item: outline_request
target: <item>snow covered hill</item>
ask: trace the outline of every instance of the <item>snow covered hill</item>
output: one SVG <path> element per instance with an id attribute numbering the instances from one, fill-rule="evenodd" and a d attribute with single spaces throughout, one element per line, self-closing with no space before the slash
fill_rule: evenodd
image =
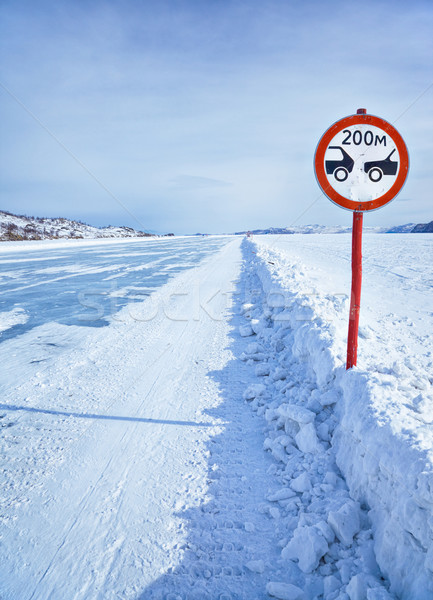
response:
<path id="1" fill-rule="evenodd" d="M 415 223 L 408 223 L 410 224 L 401 225 L 392 227 L 386 230 L 385 233 L 412 233 L 414 228 L 416 227 Z"/>
<path id="2" fill-rule="evenodd" d="M 148 237 L 154 235 L 149 233 L 123 226 L 111 226 L 100 228 L 89 225 L 79 221 L 75 221 L 60 217 L 52 218 L 17 215 L 4 211 L 0 211 L 0 241 L 40 240 L 49 239 L 82 239 Z M 236 232 L 235 235 L 244 235 L 248 233 L 256 235 L 307 234 L 320 234 L 351 233 L 351 226 L 328 226 L 317 224 L 307 225 L 275 228 L 275 227 Z M 433 231 L 433 222 L 426 224 L 417 224 L 412 223 L 391 227 L 364 227 L 364 232 L 377 233 L 396 233 L 429 232 Z M 170 237 L 174 234 L 166 234 Z"/>
<path id="3" fill-rule="evenodd" d="M 325 234 L 344 233 L 351 233 L 351 226 L 328 226 L 316 224 L 306 225 L 277 228 L 273 227 L 268 228 L 251 230 L 248 232 L 246 231 L 236 232 L 236 235 L 244 235 L 248 233 L 256 235 L 270 235 L 293 234 L 317 234 L 321 233 Z M 386 232 L 386 228 L 378 227 L 366 227 L 363 229 L 377 233 L 382 233 Z"/>
<path id="4" fill-rule="evenodd" d="M 432 233 L 433 231 L 433 221 L 430 222 L 426 224 L 419 224 L 414 227 L 412 231 L 412 233 Z"/>
<path id="5" fill-rule="evenodd" d="M 50 218 L 19 216 L 4 211 L 0 211 L 0 241 L 39 240 L 47 239 L 72 238 L 78 239 L 83 238 L 117 238 L 140 237 L 149 237 L 151 234 L 140 231 L 127 227 L 118 227 L 110 226 L 102 228 L 91 226 L 81 222 L 74 221 L 63 218 Z"/>

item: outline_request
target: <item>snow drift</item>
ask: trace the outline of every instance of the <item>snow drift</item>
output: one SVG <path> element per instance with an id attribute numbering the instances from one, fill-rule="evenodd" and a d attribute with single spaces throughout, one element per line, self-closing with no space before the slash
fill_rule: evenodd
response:
<path id="1" fill-rule="evenodd" d="M 246 391 L 245 398 L 257 403 L 256 409 L 264 412 L 267 420 L 275 424 L 273 437 L 264 445 L 279 459 L 290 465 L 292 456 L 301 451 L 310 458 L 311 468 L 320 455 L 325 466 L 323 451 L 329 440 L 338 466 L 348 485 L 350 496 L 335 494 L 339 486 L 330 468 L 328 494 L 321 498 L 323 521 L 304 519 L 294 531 L 293 536 L 282 552 L 287 559 L 294 559 L 303 572 L 311 572 L 318 567 L 320 558 L 330 551 L 333 534 L 347 547 L 357 535 L 358 547 L 354 552 L 363 556 L 358 572 L 349 571 L 341 581 L 329 580 L 328 584 L 342 590 L 341 583 L 346 584 L 346 592 L 351 599 L 385 598 L 387 593 L 374 579 L 374 560 L 361 538 L 368 539 L 368 523 L 361 524 L 367 512 L 374 544 L 374 554 L 382 573 L 389 578 L 390 592 L 403 599 L 420 600 L 433 597 L 433 478 L 431 425 L 433 400 L 431 386 L 422 361 L 416 361 L 408 355 L 408 344 L 387 346 L 387 336 L 374 331 L 374 323 L 361 330 L 361 335 L 369 340 L 368 369 L 355 368 L 346 373 L 344 363 L 344 329 L 347 325 L 348 299 L 342 294 L 329 294 L 312 285 L 313 279 L 308 276 L 309 266 L 298 262 L 286 245 L 282 251 L 277 239 L 271 240 L 261 238 L 254 243 L 245 242 L 248 267 L 256 295 L 245 306 L 245 315 L 258 344 L 244 359 L 254 361 L 254 353 L 267 355 L 261 344 L 273 345 L 280 372 L 257 363 L 256 373 L 263 380 L 272 378 L 280 394 L 268 391 L 270 383 Z M 304 476 L 293 479 L 292 486 L 310 493 L 315 478 Z M 259 400 L 269 397 L 273 400 L 270 406 Z M 337 598 L 328 590 L 324 598 Z M 325 417 L 323 412 L 333 407 L 333 411 Z M 326 276 L 332 277 L 333 264 Z M 432 355 L 426 348 L 424 358 Z M 388 315 L 389 326 L 394 315 Z M 317 278 L 317 263 L 313 269 Z M 383 358 L 388 354 L 391 362 Z"/>

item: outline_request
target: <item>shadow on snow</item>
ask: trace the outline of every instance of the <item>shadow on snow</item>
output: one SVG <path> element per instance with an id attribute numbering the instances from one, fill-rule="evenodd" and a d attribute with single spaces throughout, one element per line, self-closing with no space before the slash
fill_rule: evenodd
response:
<path id="1" fill-rule="evenodd" d="M 249 341 L 239 336 L 238 327 L 245 322 L 239 311 L 240 305 L 246 301 L 246 290 L 242 287 L 242 278 L 234 296 L 233 313 L 231 317 L 230 349 L 234 357 L 222 370 L 210 372 L 209 376 L 217 382 L 220 392 L 221 403 L 205 413 L 224 422 L 223 432 L 207 441 L 206 448 L 210 453 L 207 468 L 207 501 L 196 507 L 190 508 L 176 514 L 185 525 L 187 533 L 186 540 L 182 546 L 181 563 L 169 569 L 138 596 L 138 600 L 256 600 L 268 598 L 265 590 L 268 579 L 265 572 L 270 568 L 274 568 L 279 556 L 275 543 L 276 523 L 259 509 L 269 491 L 275 491 L 276 482 L 267 472 L 274 460 L 263 451 L 263 418 L 257 416 L 243 400 L 243 393 L 248 384 L 256 380 L 252 369 L 239 359 Z M 265 567 L 264 573 L 251 572 L 245 565 L 250 561 L 255 561 L 264 559 Z"/>

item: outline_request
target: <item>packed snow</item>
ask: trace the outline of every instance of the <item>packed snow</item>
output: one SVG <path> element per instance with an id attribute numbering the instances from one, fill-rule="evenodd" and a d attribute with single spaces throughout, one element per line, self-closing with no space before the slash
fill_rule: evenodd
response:
<path id="1" fill-rule="evenodd" d="M 432 236 L 367 234 L 364 239 L 364 276 L 357 369 L 345 371 L 350 265 L 350 235 L 309 235 L 182 239 L 155 241 L 89 242 L 87 246 L 8 244 L 0 254 L 5 285 L 0 316 L 3 393 L 0 407 L 2 504 L 0 514 L 0 596 L 5 600 L 63 598 L 86 599 L 207 600 L 355 600 L 426 599 L 433 596 L 432 339 Z M 80 294 L 91 288 L 93 304 L 80 302 Z M 78 317 L 91 314 L 90 323 Z"/>

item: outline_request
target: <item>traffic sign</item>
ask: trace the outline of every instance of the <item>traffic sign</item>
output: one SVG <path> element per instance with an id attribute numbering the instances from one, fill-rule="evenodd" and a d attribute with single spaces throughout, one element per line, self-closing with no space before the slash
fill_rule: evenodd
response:
<path id="1" fill-rule="evenodd" d="M 326 131 L 318 143 L 314 159 L 315 174 L 319 185 L 326 196 L 338 206 L 353 211 L 352 244 L 352 278 L 346 364 L 347 369 L 356 366 L 362 278 L 362 239 L 363 213 L 380 208 L 393 200 L 402 188 L 408 175 L 409 163 L 408 151 L 402 137 L 392 125 L 383 119 L 372 115 L 367 115 L 366 108 L 359 108 L 357 114 L 340 119 Z"/>
<path id="2" fill-rule="evenodd" d="M 363 212 L 381 208 L 395 198 L 402 188 L 407 177 L 409 166 L 409 156 L 404 140 L 395 128 L 382 118 L 367 114 L 357 114 L 343 118 L 332 125 L 324 134 L 318 143 L 314 160 L 315 172 L 318 183 L 325 195 L 338 206 L 352 211 Z"/>

